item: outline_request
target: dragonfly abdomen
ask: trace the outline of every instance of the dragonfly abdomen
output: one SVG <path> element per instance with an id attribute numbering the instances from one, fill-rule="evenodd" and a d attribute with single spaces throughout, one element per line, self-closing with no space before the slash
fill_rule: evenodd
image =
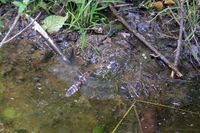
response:
<path id="1" fill-rule="evenodd" d="M 81 85 L 81 82 L 77 82 L 77 83 L 71 86 L 68 90 L 65 95 L 67 97 L 69 97 L 78 91 Z"/>
<path id="2" fill-rule="evenodd" d="M 86 83 L 86 77 L 88 77 L 91 73 L 91 71 L 88 71 L 83 74 L 84 75 L 79 76 L 79 80 L 69 88 L 65 95 L 67 97 L 69 97 L 78 91 L 82 84 L 84 84 L 85 81 Z"/>

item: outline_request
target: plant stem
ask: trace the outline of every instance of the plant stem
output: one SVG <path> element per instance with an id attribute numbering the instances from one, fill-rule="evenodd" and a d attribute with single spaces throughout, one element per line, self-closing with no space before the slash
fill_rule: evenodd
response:
<path id="1" fill-rule="evenodd" d="M 181 0 L 180 7 L 180 22 L 178 23 L 180 23 L 179 38 L 177 43 L 178 43 L 177 47 L 176 52 L 174 63 L 174 66 L 177 67 L 180 55 L 180 53 L 182 46 L 182 41 L 184 26 L 183 24 L 184 20 L 184 0 Z M 174 71 L 171 72 L 171 77 L 174 78 Z"/>
<path id="2" fill-rule="evenodd" d="M 136 101 L 135 100 L 132 104 L 123 116 L 122 118 L 115 127 L 112 132 L 113 133 L 115 133 L 118 128 L 123 121 L 129 113 L 131 110 L 135 105 Z"/>
<path id="3" fill-rule="evenodd" d="M 17 23 L 20 17 L 20 13 L 19 12 L 17 16 L 16 16 L 14 21 L 12 25 L 7 33 L 0 43 L 0 48 L 3 46 L 4 42 L 5 40 L 6 42 L 6 40 L 10 34 L 13 30 Z"/>
<path id="4" fill-rule="evenodd" d="M 41 13 L 41 11 L 34 19 L 34 21 L 30 22 L 26 27 L 19 32 L 8 39 L 6 41 L 2 42 L 2 45 L 0 47 L 1 47 L 5 44 L 11 41 L 18 36 L 28 29 L 34 22 L 35 21 L 37 20 Z"/>

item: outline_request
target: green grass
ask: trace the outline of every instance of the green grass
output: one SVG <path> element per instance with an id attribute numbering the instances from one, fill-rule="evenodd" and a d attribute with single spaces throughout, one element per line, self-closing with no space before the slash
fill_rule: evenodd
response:
<path id="1" fill-rule="evenodd" d="M 6 4 L 10 2 L 12 0 L 0 0 L 0 4 Z"/>
<path id="2" fill-rule="evenodd" d="M 194 37 L 194 33 L 196 32 L 196 29 L 199 24 L 198 8 L 198 1 L 194 0 L 192 0 L 189 4 L 189 1 L 187 0 L 185 4 L 186 4 L 186 11 L 185 15 L 186 19 L 185 17 L 187 24 L 186 30 L 187 32 L 187 38 L 184 40 L 189 41 Z"/>
<path id="3" fill-rule="evenodd" d="M 0 29 L 4 28 L 4 23 L 2 19 L 1 18 L 0 16 Z"/>
<path id="4" fill-rule="evenodd" d="M 185 28 L 187 35 L 186 41 L 190 41 L 196 30 L 196 28 L 199 24 L 198 7 L 198 1 L 194 0 L 188 1 L 190 0 L 185 0 L 184 6 L 185 10 L 184 18 L 185 20 Z M 179 15 L 178 13 L 180 8 L 180 4 L 178 0 L 175 6 L 169 6 L 160 11 L 156 12 L 155 18 L 154 16 L 152 20 L 149 21 L 153 21 L 159 17 L 165 17 L 167 16 L 171 18 L 172 22 L 180 24 L 179 23 Z M 153 10 L 149 12 L 155 12 L 155 10 Z M 146 1 L 149 2 L 149 0 Z"/>
<path id="5" fill-rule="evenodd" d="M 104 2 L 100 4 L 100 0 L 69 0 L 65 1 L 61 0 L 53 1 L 54 0 L 50 0 L 48 1 L 42 2 L 38 2 L 37 7 L 41 7 L 42 8 L 47 12 L 51 14 L 56 14 L 61 11 L 69 15 L 69 18 L 66 24 L 67 28 L 68 26 L 68 31 L 76 30 L 79 31 L 80 34 L 82 39 L 81 48 L 84 48 L 86 44 L 85 45 L 86 41 L 87 43 L 86 36 L 87 31 L 99 25 L 100 25 L 108 23 L 107 18 L 102 12 L 107 8 L 110 3 L 119 2 L 121 1 L 119 0 L 104 0 Z"/>
<path id="6" fill-rule="evenodd" d="M 79 31 L 80 34 L 82 39 L 81 47 L 82 49 L 86 46 L 87 38 L 86 40 L 86 35 L 87 31 L 99 25 L 105 24 L 108 23 L 107 18 L 102 12 L 107 8 L 110 3 L 119 2 L 121 1 L 119 0 L 105 0 L 102 2 L 99 0 L 56 0 L 58 1 L 48 0 L 49 1 L 38 0 L 37 2 L 32 0 L 28 0 L 18 1 L 16 0 L 11 3 L 13 4 L 18 8 L 18 12 L 22 15 L 25 13 L 29 14 L 31 16 L 36 12 L 41 9 L 45 10 L 49 15 L 55 14 L 53 15 L 59 15 L 68 14 L 69 18 L 65 25 L 67 26 L 68 30 L 68 31 L 75 30 Z M 0 28 L 3 27 L 3 23 L 0 19 Z M 7 1 L 4 0 L 0 0 L 0 2 L 6 3 Z"/>
<path id="7" fill-rule="evenodd" d="M 190 51 L 191 50 L 190 45 L 192 40 L 197 40 L 197 38 L 195 34 L 197 31 L 197 26 L 199 26 L 200 22 L 200 18 L 198 14 L 198 1 L 196 0 L 185 0 L 184 3 L 184 37 L 183 44 L 187 50 L 188 47 Z M 179 17 L 180 3 L 179 1 L 175 1 L 178 2 L 173 6 L 169 6 L 160 11 L 150 10 L 148 11 L 153 12 L 157 14 L 149 21 L 154 21 L 158 18 L 167 17 L 171 18 L 169 20 L 169 22 L 164 22 L 162 21 L 163 25 L 162 23 L 163 27 L 165 24 L 167 28 L 167 24 L 176 24 L 176 22 L 179 26 Z M 152 0 L 146 0 L 146 3 L 148 3 L 148 5 L 150 1 L 153 2 Z M 197 62 L 199 59 L 197 61 L 197 57 L 194 57 Z M 200 45 L 196 43 L 197 46 L 200 47 Z M 176 31 L 177 29 L 177 31 L 180 29 L 177 27 Z M 195 55 L 192 51 L 190 52 L 194 55 Z M 177 33 L 178 36 L 178 32 Z"/>
<path id="8" fill-rule="evenodd" d="M 196 61 L 198 64 L 199 66 L 200 64 L 200 57 L 198 57 L 198 54 L 193 51 L 191 47 L 190 42 L 194 41 L 195 40 L 197 40 L 197 36 L 195 34 L 196 32 L 200 32 L 200 31 L 197 31 L 197 27 L 199 26 L 200 22 L 200 18 L 198 14 L 198 10 L 199 4 L 198 6 L 198 1 L 194 0 L 190 1 L 186 0 L 185 5 L 185 18 L 186 22 L 185 31 L 185 48 L 189 49 L 191 52 L 193 57 Z M 200 48 L 200 46 L 198 42 L 196 41 L 195 42 L 197 47 Z M 200 52 L 199 50 L 198 53 Z"/>
<path id="9" fill-rule="evenodd" d="M 68 24 L 70 30 L 71 29 L 77 30 L 80 32 L 82 39 L 81 47 L 82 49 L 85 47 L 86 43 L 86 32 L 94 27 L 105 23 L 108 22 L 106 17 L 101 12 L 108 7 L 109 2 L 113 2 L 112 1 L 108 1 L 102 4 L 100 4 L 98 0 L 82 0 L 82 2 L 80 3 L 68 2 L 66 3 L 65 12 L 67 12 L 69 15 L 70 20 Z"/>

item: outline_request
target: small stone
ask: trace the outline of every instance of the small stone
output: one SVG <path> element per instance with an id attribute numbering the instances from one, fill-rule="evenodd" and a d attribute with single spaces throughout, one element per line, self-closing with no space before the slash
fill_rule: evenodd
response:
<path id="1" fill-rule="evenodd" d="M 14 100 L 14 98 L 12 97 L 9 99 Z"/>
<path id="2" fill-rule="evenodd" d="M 146 61 L 147 57 L 145 53 L 143 53 L 142 56 Z"/>

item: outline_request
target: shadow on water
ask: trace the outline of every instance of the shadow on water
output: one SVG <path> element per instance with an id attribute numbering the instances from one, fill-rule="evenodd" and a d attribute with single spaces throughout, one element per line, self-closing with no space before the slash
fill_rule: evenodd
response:
<path id="1" fill-rule="evenodd" d="M 199 80 L 200 76 L 193 77 L 185 82 L 165 80 L 160 77 L 145 75 L 141 74 L 141 70 L 150 69 L 141 66 L 141 60 L 137 68 L 131 64 L 125 65 L 127 72 L 122 71 L 124 75 L 116 77 L 111 80 L 101 80 L 101 76 L 97 77 L 99 73 L 97 69 L 93 77 L 97 80 L 91 79 L 91 84 L 83 86 L 83 89 L 71 97 L 65 99 L 64 95 L 66 91 L 75 81 L 77 77 L 77 71 L 63 67 L 59 60 L 53 57 L 47 62 L 41 62 L 44 52 L 40 50 L 33 50 L 33 44 L 28 42 L 22 43 L 11 44 L 0 50 L 0 68 L 1 72 L 0 79 L 0 132 L 5 133 L 26 133 L 30 132 L 41 133 L 85 133 L 92 132 L 96 133 L 111 132 L 135 99 L 148 95 L 148 100 L 156 103 L 160 103 L 175 107 L 198 112 L 200 108 L 200 93 Z M 156 132 L 161 133 L 165 132 L 188 133 L 188 132 L 197 133 L 200 131 L 200 120 L 199 116 L 194 115 L 176 110 L 138 102 L 137 101 L 136 106 L 145 133 L 145 124 L 150 121 L 148 117 L 155 117 L 150 124 L 154 124 Z M 138 121 L 133 110 L 131 110 L 116 132 L 123 133 L 132 133 L 139 132 L 139 128 Z M 146 94 L 145 91 L 154 87 L 154 92 Z M 112 61 L 108 68 L 117 66 Z M 136 89 L 141 87 L 145 90 L 141 93 Z M 132 83 L 127 81 L 134 80 L 139 82 Z M 130 70 L 133 66 L 135 70 Z M 105 78 L 110 78 L 106 74 Z M 143 123 L 146 118 L 147 122 Z M 144 97 L 142 100 L 146 100 Z"/>

